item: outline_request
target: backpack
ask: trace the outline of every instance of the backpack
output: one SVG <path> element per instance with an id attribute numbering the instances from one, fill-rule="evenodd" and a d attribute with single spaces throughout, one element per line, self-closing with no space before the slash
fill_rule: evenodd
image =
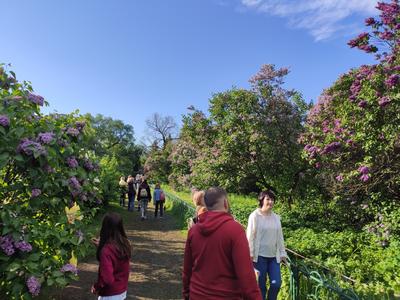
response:
<path id="1" fill-rule="evenodd" d="M 160 196 L 160 201 L 164 202 L 166 198 L 164 193 L 165 192 L 161 191 Z"/>
<path id="2" fill-rule="evenodd" d="M 140 191 L 140 197 L 143 198 L 147 198 L 148 197 L 148 193 L 146 188 L 142 188 Z"/>

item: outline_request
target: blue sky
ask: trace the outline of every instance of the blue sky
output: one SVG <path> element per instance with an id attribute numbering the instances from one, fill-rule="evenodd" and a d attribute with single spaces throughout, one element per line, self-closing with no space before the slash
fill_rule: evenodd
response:
<path id="1" fill-rule="evenodd" d="M 363 19 L 375 13 L 375 0 L 114 0 L 68 0 L 60 1 L 48 0 L 0 1 L 0 17 L 1 35 L 0 62 L 10 63 L 20 80 L 30 80 L 36 92 L 45 97 L 50 104 L 46 111 L 70 112 L 78 108 L 81 113 L 99 113 L 122 120 L 133 125 L 138 139 L 143 135 L 146 118 L 154 112 L 173 116 L 179 121 L 190 104 L 206 111 L 211 94 L 233 87 L 249 87 L 248 79 L 257 72 L 262 64 L 271 63 L 281 66 L 288 66 L 291 70 L 286 82 L 287 87 L 298 89 L 308 101 L 316 100 L 323 89 L 330 86 L 339 75 L 350 68 L 373 62 L 371 57 L 346 45 L 347 40 L 363 30 Z"/>

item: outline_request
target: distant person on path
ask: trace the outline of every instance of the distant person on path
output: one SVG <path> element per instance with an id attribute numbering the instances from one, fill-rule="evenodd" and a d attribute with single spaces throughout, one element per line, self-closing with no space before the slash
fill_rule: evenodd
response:
<path id="1" fill-rule="evenodd" d="M 220 188 L 214 187 L 206 190 L 204 199 L 208 211 L 200 215 L 197 223 L 189 231 L 185 249 L 183 277 L 183 296 L 185 300 L 221 299 L 240 300 L 261 300 L 261 294 L 257 284 L 254 269 L 250 258 L 248 242 L 243 227 L 228 213 L 229 207 L 226 191 Z"/>
<path id="2" fill-rule="evenodd" d="M 134 185 L 134 178 L 130 175 L 129 174 L 127 182 L 128 186 L 128 211 L 133 211 L 134 209 L 135 199 L 136 191 Z"/>
<path id="3" fill-rule="evenodd" d="M 268 274 L 270 286 L 268 292 L 268 300 L 276 300 L 281 286 L 281 277 L 280 262 L 286 263 L 287 254 L 285 250 L 282 228 L 279 215 L 275 214 L 272 210 L 275 202 L 276 196 L 272 191 L 268 190 L 260 193 L 258 198 L 259 206 L 249 217 L 247 232 L 247 236 L 250 248 L 250 254 L 252 258 L 254 266 L 259 272 L 259 287 L 261 291 L 263 299 L 267 297 L 266 284 L 267 274 Z"/>
<path id="4" fill-rule="evenodd" d="M 137 173 L 135 180 L 135 190 L 138 191 L 139 187 L 142 182 L 142 175 L 138 174 Z M 137 211 L 139 212 L 141 210 L 140 207 L 140 201 L 138 201 L 138 206 Z"/>
<path id="5" fill-rule="evenodd" d="M 154 190 L 153 195 L 153 203 L 155 207 L 155 218 L 157 218 L 158 213 L 158 209 L 160 212 L 160 218 L 163 218 L 164 206 L 165 198 L 165 194 L 163 190 L 161 188 L 160 183 L 157 183 Z"/>
<path id="6" fill-rule="evenodd" d="M 131 250 L 131 246 L 124 229 L 122 219 L 119 214 L 111 212 L 104 216 L 100 233 L 100 239 L 92 239 L 93 243 L 97 246 L 97 259 L 99 262 L 98 278 L 96 283 L 92 286 L 91 291 L 94 294 L 99 295 L 98 300 L 121 300 L 126 299 L 130 266 Z"/>
<path id="7" fill-rule="evenodd" d="M 202 214 L 206 212 L 207 210 L 204 200 L 205 191 L 201 191 L 195 190 L 193 193 L 192 199 L 193 203 L 194 204 L 196 209 L 194 218 L 190 219 L 189 224 L 189 229 L 195 224 L 198 222 L 198 217 Z"/>
<path id="8" fill-rule="evenodd" d="M 146 178 L 144 178 L 138 189 L 137 194 L 137 199 L 139 200 L 141 208 L 141 217 L 142 221 L 146 219 L 147 219 L 147 209 L 149 201 L 151 201 L 152 198 L 151 195 L 150 187 L 147 182 Z"/>
<path id="9" fill-rule="evenodd" d="M 119 184 L 120 192 L 120 204 L 123 208 L 125 205 L 125 201 L 128 185 L 126 181 L 124 176 L 123 176 L 121 177 L 120 178 Z"/>

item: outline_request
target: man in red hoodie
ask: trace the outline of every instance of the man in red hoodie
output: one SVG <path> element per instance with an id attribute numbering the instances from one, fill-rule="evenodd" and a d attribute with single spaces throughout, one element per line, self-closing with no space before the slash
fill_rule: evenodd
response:
<path id="1" fill-rule="evenodd" d="M 190 229 L 186 243 L 183 276 L 183 296 L 185 300 L 202 300 L 206 299 L 215 300 L 219 299 L 242 300 L 261 300 L 262 296 L 258 287 L 252 262 L 250 258 L 250 253 L 247 239 L 243 228 L 228 212 L 229 207 L 226 191 L 220 188 L 214 187 L 207 190 L 205 194 L 205 201 L 208 211 L 200 216 L 198 223 Z"/>

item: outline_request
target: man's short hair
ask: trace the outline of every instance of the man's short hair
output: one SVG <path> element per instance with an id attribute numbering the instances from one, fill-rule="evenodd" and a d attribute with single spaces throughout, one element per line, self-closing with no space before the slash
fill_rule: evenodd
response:
<path id="1" fill-rule="evenodd" d="M 227 193 L 223 188 L 217 187 L 211 187 L 205 192 L 204 199 L 206 206 L 208 210 L 211 210 L 216 207 L 219 202 L 221 198 L 225 198 L 227 197 Z"/>

